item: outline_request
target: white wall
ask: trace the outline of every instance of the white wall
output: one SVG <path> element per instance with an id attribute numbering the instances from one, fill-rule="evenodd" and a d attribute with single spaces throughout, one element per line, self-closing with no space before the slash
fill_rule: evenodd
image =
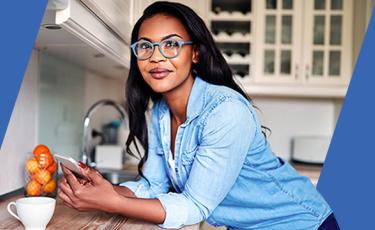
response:
<path id="1" fill-rule="evenodd" d="M 0 195 L 22 187 L 24 184 L 24 164 L 28 153 L 31 152 L 36 143 L 37 123 L 37 106 L 38 90 L 37 90 L 39 70 L 38 69 L 38 59 L 37 52 L 33 50 L 17 100 L 10 120 L 0 152 L 0 167 L 2 171 L 0 174 Z"/>
<path id="2" fill-rule="evenodd" d="M 257 112 L 262 124 L 273 130 L 271 134 L 268 138 L 272 149 L 275 154 L 289 160 L 291 156 L 291 144 L 293 137 L 304 135 L 316 135 L 331 136 L 334 130 L 338 113 L 340 106 L 335 100 L 325 99 L 292 98 L 291 98 L 254 97 L 253 98 L 255 105 L 261 110 Z"/>
<path id="3" fill-rule="evenodd" d="M 84 104 L 84 108 L 85 114 L 91 106 L 96 102 L 103 99 L 110 99 L 115 101 L 123 105 L 125 96 L 125 79 L 114 79 L 102 77 L 99 75 L 91 71 L 86 71 L 85 76 L 85 85 Z M 101 125 L 106 123 L 114 119 L 120 117 L 117 111 L 110 107 L 103 107 L 98 110 L 94 115 L 92 121 L 92 127 L 96 128 L 100 128 Z"/>
<path id="4" fill-rule="evenodd" d="M 86 114 L 89 108 L 96 102 L 103 99 L 109 99 L 115 101 L 120 104 L 124 106 L 125 90 L 124 92 L 125 79 L 118 79 L 106 78 L 99 75 L 91 71 L 86 71 L 85 76 L 85 82 L 84 105 L 84 113 L 82 117 Z M 105 106 L 97 109 L 95 113 L 91 116 L 89 127 L 90 130 L 95 129 L 101 132 L 102 126 L 114 120 L 118 120 L 120 116 L 119 112 L 111 106 Z M 92 148 L 99 143 L 99 139 L 93 140 L 89 138 L 88 145 Z M 121 145 L 124 143 L 122 141 Z M 123 128 L 120 129 L 123 131 Z M 83 122 L 82 125 L 83 128 Z"/>
<path id="5" fill-rule="evenodd" d="M 123 100 L 123 93 L 122 86 L 125 79 L 118 79 L 106 78 L 69 61 L 46 53 L 41 52 L 40 59 L 40 96 L 39 119 L 44 122 L 40 122 L 39 142 L 48 145 L 52 151 L 65 155 L 70 155 L 76 159 L 80 159 L 83 133 L 83 124 L 84 116 L 91 105 L 101 99 L 111 99 L 121 103 Z M 110 107 L 104 107 L 96 112 L 91 119 L 90 128 L 95 127 L 99 132 L 102 125 L 118 117 L 118 113 Z"/>

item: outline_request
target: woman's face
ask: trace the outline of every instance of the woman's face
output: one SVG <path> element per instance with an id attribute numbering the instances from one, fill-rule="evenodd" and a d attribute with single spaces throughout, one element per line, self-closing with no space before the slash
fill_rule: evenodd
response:
<path id="1" fill-rule="evenodd" d="M 148 60 L 138 60 L 137 63 L 141 74 L 146 83 L 157 93 L 167 93 L 182 86 L 186 82 L 187 79 L 192 78 L 191 70 L 192 64 L 198 62 L 198 55 L 192 45 L 183 45 L 177 57 L 171 58 L 166 58 L 160 53 L 159 46 L 155 46 L 153 55 Z M 159 42 L 171 38 L 186 42 L 191 40 L 190 36 L 182 23 L 176 17 L 158 14 L 146 20 L 141 25 L 138 36 L 138 40 L 143 39 L 148 40 L 151 42 Z"/>

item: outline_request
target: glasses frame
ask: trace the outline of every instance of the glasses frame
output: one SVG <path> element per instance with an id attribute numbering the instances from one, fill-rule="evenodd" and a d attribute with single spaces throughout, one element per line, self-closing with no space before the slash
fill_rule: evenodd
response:
<path id="1" fill-rule="evenodd" d="M 164 57 L 168 59 L 171 59 L 177 57 L 180 53 L 181 50 L 184 45 L 190 45 L 194 43 L 191 41 L 183 41 L 175 39 L 167 39 L 160 42 L 152 42 L 145 40 L 144 41 L 149 43 L 150 44 L 152 49 L 151 52 L 150 56 L 146 58 L 139 58 L 136 52 L 136 45 L 141 41 L 138 41 L 134 43 L 130 46 L 134 54 L 138 60 L 147 60 L 151 58 L 154 53 L 155 49 L 155 46 L 159 46 L 159 51 L 162 55 Z M 179 48 L 175 56 L 170 57 L 166 56 L 160 47 L 161 44 L 168 41 L 174 41 L 178 43 L 179 44 Z"/>

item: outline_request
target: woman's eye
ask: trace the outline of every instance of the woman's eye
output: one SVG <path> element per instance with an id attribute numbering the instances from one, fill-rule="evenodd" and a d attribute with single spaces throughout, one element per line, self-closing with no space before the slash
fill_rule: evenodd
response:
<path id="1" fill-rule="evenodd" d="M 171 48 L 178 47 L 178 42 L 176 41 L 168 40 L 170 41 L 166 41 L 165 44 L 166 47 Z"/>
<path id="2" fill-rule="evenodd" d="M 150 44 L 146 43 L 141 43 L 140 45 L 139 43 L 139 48 L 143 49 L 147 49 L 151 48 Z"/>

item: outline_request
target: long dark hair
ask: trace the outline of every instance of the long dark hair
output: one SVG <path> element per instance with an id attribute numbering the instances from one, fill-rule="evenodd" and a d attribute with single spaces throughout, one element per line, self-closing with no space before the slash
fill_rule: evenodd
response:
<path id="1" fill-rule="evenodd" d="M 142 15 L 133 28 L 131 39 L 132 44 L 137 41 L 140 27 L 145 20 L 157 14 L 162 14 L 175 17 L 180 20 L 185 27 L 191 38 L 199 53 L 199 61 L 192 66 L 194 77 L 197 75 L 205 81 L 212 84 L 226 86 L 236 91 L 246 98 L 251 102 L 251 100 L 243 90 L 235 82 L 230 68 L 215 43 L 203 20 L 190 8 L 182 4 L 164 1 L 160 1 L 152 4 L 145 9 Z M 138 167 L 138 171 L 140 176 L 144 177 L 142 173 L 142 168 L 148 157 L 148 141 L 147 126 L 145 114 L 149 104 L 150 99 L 155 102 L 160 99 L 162 95 L 154 92 L 143 79 L 137 65 L 137 59 L 132 52 L 131 57 L 130 69 L 126 87 L 127 108 L 129 119 L 130 132 L 126 144 L 126 149 L 129 154 L 136 156 L 129 148 L 131 142 L 135 144 L 140 160 Z M 135 139 L 139 140 L 145 152 L 144 156 L 141 156 L 140 152 L 136 143 Z"/>

